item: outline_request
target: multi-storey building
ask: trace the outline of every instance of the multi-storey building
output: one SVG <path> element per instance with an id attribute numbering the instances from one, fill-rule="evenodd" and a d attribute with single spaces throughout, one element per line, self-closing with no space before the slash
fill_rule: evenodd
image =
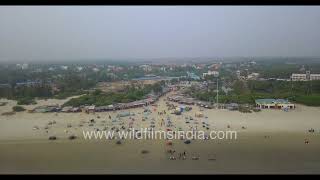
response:
<path id="1" fill-rule="evenodd" d="M 320 74 L 311 74 L 310 71 L 306 71 L 306 74 L 299 74 L 293 73 L 291 76 L 291 80 L 294 81 L 303 81 L 316 80 L 320 80 Z"/>

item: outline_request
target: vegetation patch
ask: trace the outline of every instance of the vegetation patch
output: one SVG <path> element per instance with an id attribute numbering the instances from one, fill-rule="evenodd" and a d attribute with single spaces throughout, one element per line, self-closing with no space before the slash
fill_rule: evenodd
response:
<path id="1" fill-rule="evenodd" d="M 17 99 L 17 104 L 20 105 L 26 105 L 37 104 L 35 100 L 33 99 L 35 98 L 27 97 L 23 97 L 25 98 L 21 98 Z"/>
<path id="2" fill-rule="evenodd" d="M 152 85 L 146 85 L 143 87 L 130 87 L 126 88 L 125 92 L 111 92 L 105 93 L 100 90 L 97 90 L 89 94 L 84 95 L 80 97 L 71 99 L 62 106 L 69 106 L 78 107 L 82 105 L 90 105 L 103 106 L 110 105 L 116 103 L 126 103 L 138 100 L 144 99 L 149 93 L 153 92 L 156 94 L 161 92 L 162 90 L 162 86 L 163 82 L 159 82 Z"/>
<path id="3" fill-rule="evenodd" d="M 23 107 L 21 106 L 16 106 L 12 107 L 12 110 L 15 112 L 21 112 L 27 110 Z"/>
<path id="4" fill-rule="evenodd" d="M 293 99 L 295 102 L 303 104 L 309 106 L 320 106 L 320 95 L 312 95 L 306 96 L 306 95 L 304 96 L 298 96 L 293 98 Z"/>
<path id="5" fill-rule="evenodd" d="M 16 113 L 14 112 L 5 112 L 0 115 L 6 116 L 13 115 Z"/>

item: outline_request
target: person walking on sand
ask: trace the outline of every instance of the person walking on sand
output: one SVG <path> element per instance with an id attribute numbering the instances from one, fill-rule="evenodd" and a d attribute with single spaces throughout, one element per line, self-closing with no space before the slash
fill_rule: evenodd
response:
<path id="1" fill-rule="evenodd" d="M 174 155 L 175 151 L 176 150 L 171 150 L 170 154 L 171 152 L 171 155 Z"/>

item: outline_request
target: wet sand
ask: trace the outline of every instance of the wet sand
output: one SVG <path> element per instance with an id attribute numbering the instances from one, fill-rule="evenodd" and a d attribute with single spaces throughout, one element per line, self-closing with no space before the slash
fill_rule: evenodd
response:
<path id="1" fill-rule="evenodd" d="M 191 174 L 202 173 L 206 174 L 237 173 L 252 173 L 256 174 L 263 173 L 319 173 L 320 161 L 320 140 L 319 136 L 307 136 L 312 143 L 305 145 L 303 141 L 305 134 L 285 134 L 275 135 L 268 139 L 264 139 L 263 135 L 255 134 L 247 134 L 235 141 L 192 141 L 192 143 L 187 145 L 178 140 L 173 141 L 173 148 L 178 152 L 187 151 L 187 160 L 168 160 L 169 155 L 166 152 L 167 147 L 163 141 L 140 140 L 126 140 L 120 145 L 116 145 L 114 140 L 94 142 L 83 142 L 82 140 L 49 142 L 47 141 L 2 143 L 0 146 L 0 173 L 83 173 L 87 174 L 102 173 L 127 173 L 131 174 L 135 173 L 176 174 Z M 200 160 L 191 160 L 191 154 L 199 154 Z M 149 154 L 141 154 L 142 149 L 148 150 Z"/>
<path id="2" fill-rule="evenodd" d="M 276 110 L 266 110 L 256 113 L 243 113 L 224 110 L 207 109 L 202 112 L 209 118 L 198 118 L 199 122 L 205 121 L 210 124 L 210 130 L 238 130 L 238 140 L 192 140 L 190 144 L 184 144 L 182 140 L 174 140 L 172 148 L 179 152 L 187 151 L 187 160 L 169 160 L 169 154 L 165 151 L 169 148 L 163 140 L 124 140 L 121 145 L 117 145 L 114 140 L 100 140 L 92 141 L 81 139 L 82 130 L 91 130 L 95 128 L 110 127 L 114 125 L 108 117 L 110 114 L 113 118 L 118 112 L 107 112 L 91 114 L 79 113 L 35 113 L 22 112 L 9 116 L 0 116 L 0 173 L 110 173 L 164 173 L 187 174 L 202 173 L 209 174 L 232 173 L 320 173 L 320 120 L 320 108 L 298 105 L 296 110 L 288 112 Z M 184 116 L 194 116 L 199 107 L 193 106 L 193 110 L 189 112 L 183 112 L 182 116 L 169 115 L 176 126 L 186 130 L 191 125 L 185 123 Z M 134 128 L 149 127 L 150 120 L 142 121 L 142 108 L 128 110 L 135 113 Z M 147 119 L 156 118 L 156 129 L 166 129 L 160 126 L 160 119 L 167 117 L 158 115 L 155 111 Z M 79 122 L 93 119 L 97 121 L 91 128 L 85 122 L 83 127 L 77 127 Z M 0 107 L 0 113 L 9 111 L 15 102 L 9 101 L 8 105 Z M 48 100 L 39 104 L 62 104 L 64 100 Z M 50 120 L 55 120 L 57 123 L 48 129 L 48 133 L 43 129 Z M 157 111 L 166 109 L 165 103 L 162 98 L 158 103 Z M 70 134 L 75 134 L 81 138 L 72 141 L 67 139 Z M 50 134 L 58 137 L 57 141 L 48 141 Z M 193 155 L 200 156 L 199 160 L 191 160 Z M 127 118 L 121 118 L 125 125 L 129 122 Z M 314 134 L 306 131 L 311 128 L 315 128 Z M 31 130 L 35 125 L 39 126 L 40 130 Z M 149 150 L 148 154 L 142 154 L 141 150 Z M 66 128 L 67 124 L 72 124 L 71 128 Z M 305 139 L 309 139 L 309 144 L 305 144 Z M 35 106 L 26 106 L 27 109 L 31 109 Z M 204 130 L 199 123 L 199 130 Z M 247 129 L 242 129 L 243 125 Z"/>

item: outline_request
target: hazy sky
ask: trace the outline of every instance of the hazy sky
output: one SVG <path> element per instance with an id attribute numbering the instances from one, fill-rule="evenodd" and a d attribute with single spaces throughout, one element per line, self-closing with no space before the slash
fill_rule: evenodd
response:
<path id="1" fill-rule="evenodd" d="M 231 6 L 227 7 L 221 6 L 110 6 L 63 6 L 49 7 L 41 6 L 17 7 L 1 6 L 0 11 L 0 61 L 15 59 L 24 60 L 56 59 L 61 60 L 71 59 L 118 58 L 151 58 L 174 57 L 200 57 L 223 56 L 320 56 L 320 6 L 315 7 L 256 6 Z"/>

